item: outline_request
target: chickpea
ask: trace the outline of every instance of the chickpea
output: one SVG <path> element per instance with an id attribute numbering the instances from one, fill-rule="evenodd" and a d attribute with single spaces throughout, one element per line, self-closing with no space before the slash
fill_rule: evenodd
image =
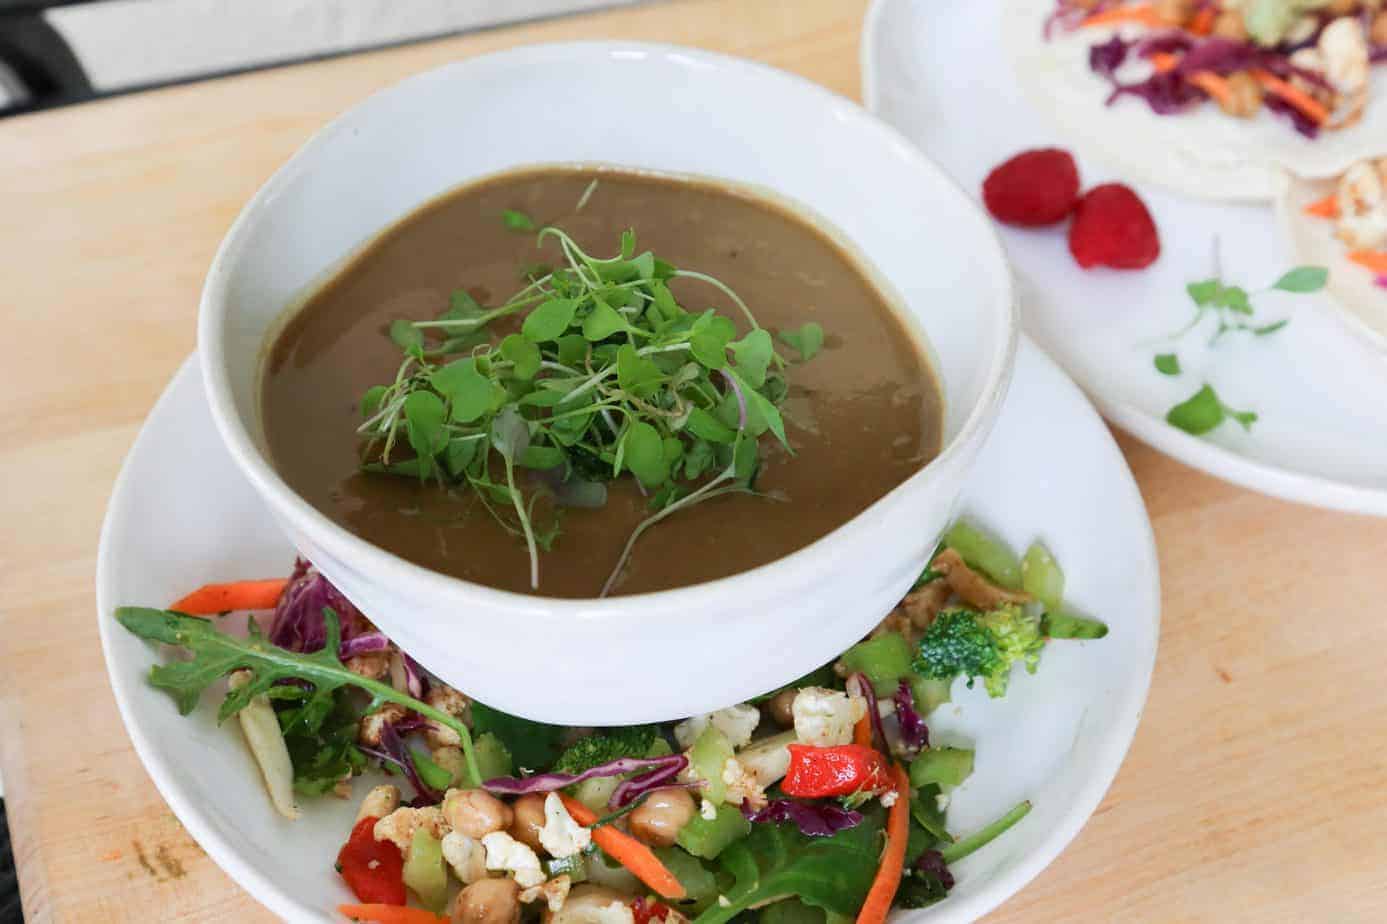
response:
<path id="1" fill-rule="evenodd" d="M 1370 28 L 1370 40 L 1373 45 L 1378 46 L 1387 46 L 1387 9 L 1376 14 L 1372 21 Z"/>
<path id="2" fill-rule="evenodd" d="M 537 851 L 544 850 L 539 838 L 539 831 L 545 827 L 546 821 L 544 810 L 545 795 L 532 793 L 520 796 L 512 806 L 513 818 L 509 832 L 513 838 Z"/>
<path id="3" fill-rule="evenodd" d="M 629 814 L 629 827 L 632 835 L 652 846 L 670 846 L 674 843 L 678 834 L 691 819 L 695 811 L 694 801 L 686 790 L 678 788 L 657 789 L 637 808 Z"/>
<path id="4" fill-rule="evenodd" d="M 373 817 L 379 819 L 388 816 L 398 808 L 400 803 L 400 791 L 396 786 L 386 784 L 377 786 L 368 792 L 359 809 L 357 816 L 358 822 L 367 817 Z"/>
<path id="5" fill-rule="evenodd" d="M 1241 42 L 1246 41 L 1248 37 L 1246 26 L 1242 14 L 1236 10 L 1227 10 L 1216 17 L 1212 26 L 1212 35 L 1229 40 Z"/>
<path id="6" fill-rule="evenodd" d="M 1183 26 L 1193 16 L 1195 5 L 1194 0 L 1155 0 L 1154 9 L 1157 16 L 1167 23 L 1173 26 Z"/>
<path id="7" fill-rule="evenodd" d="M 479 880 L 463 889 L 455 898 L 450 918 L 451 924 L 516 924 L 520 920 L 519 887 L 512 878 L 488 878 Z"/>
<path id="8" fill-rule="evenodd" d="M 504 830 L 512 824 L 513 812 L 505 803 L 483 790 L 451 790 L 446 794 L 442 807 L 444 816 L 451 828 L 474 840 L 479 840 L 487 834 Z"/>
<path id="9" fill-rule="evenodd" d="M 1262 104 L 1262 89 L 1256 80 L 1246 71 L 1239 71 L 1228 76 L 1227 81 L 1230 94 L 1227 100 L 1220 100 L 1219 104 L 1225 113 L 1240 118 L 1250 118 L 1258 112 Z"/>
<path id="10" fill-rule="evenodd" d="M 793 688 L 789 688 L 778 693 L 771 699 L 767 705 L 768 712 L 773 721 L 783 728 L 791 727 L 793 723 L 792 705 L 799 691 Z"/>

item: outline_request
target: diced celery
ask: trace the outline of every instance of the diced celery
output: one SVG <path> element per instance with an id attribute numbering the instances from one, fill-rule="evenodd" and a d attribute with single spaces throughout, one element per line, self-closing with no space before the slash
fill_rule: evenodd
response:
<path id="1" fill-rule="evenodd" d="M 826 913 L 823 909 L 807 905 L 795 898 L 786 898 L 761 909 L 760 924 L 826 924 Z"/>
<path id="2" fill-rule="evenodd" d="M 702 790 L 703 797 L 711 802 L 722 803 L 726 797 L 726 785 L 723 779 L 723 770 L 727 760 L 733 756 L 733 748 L 724 734 L 711 724 L 703 731 L 690 749 L 689 756 L 691 769 L 705 784 Z"/>
<path id="3" fill-rule="evenodd" d="M 425 754 L 415 751 L 413 755 L 416 769 L 421 780 L 428 786 L 437 790 L 445 790 L 451 786 L 453 781 L 453 775 L 451 771 L 441 766 Z"/>
<path id="4" fill-rule="evenodd" d="M 435 912 L 442 911 L 447 902 L 448 882 L 440 841 L 426 828 L 418 828 L 413 835 L 403 868 L 403 879 L 406 886 L 415 893 L 422 905 Z"/>
<path id="5" fill-rule="evenodd" d="M 576 884 L 587 880 L 587 869 L 585 860 L 581 854 L 574 854 L 568 857 L 547 859 L 544 863 L 544 867 L 547 877 L 553 878 L 563 874 L 569 876 L 571 883 Z"/>
<path id="6" fill-rule="evenodd" d="M 668 742 L 664 737 L 657 735 L 646 754 L 646 759 L 653 759 L 668 756 L 672 754 L 673 750 Z"/>
<path id="7" fill-rule="evenodd" d="M 616 777 L 589 778 L 573 787 L 573 796 L 589 808 L 600 815 L 607 815 L 609 800 L 622 780 Z"/>
<path id="8" fill-rule="evenodd" d="M 697 812 L 677 835 L 677 844 L 689 853 L 707 860 L 714 860 L 726 847 L 750 833 L 751 824 L 741 813 L 740 808 L 725 804 L 717 804 L 715 818 L 710 821 Z"/>
<path id="9" fill-rule="evenodd" d="M 916 711 L 923 717 L 928 717 L 938 706 L 951 701 L 951 693 L 952 679 L 943 679 L 923 676 L 917 674 L 909 678 Z"/>
<path id="10" fill-rule="evenodd" d="M 910 765 L 910 780 L 913 787 L 920 787 L 935 783 L 944 786 L 958 786 L 973 772 L 974 750 L 942 747 L 926 749 Z"/>
<path id="11" fill-rule="evenodd" d="M 1042 619 L 1041 627 L 1043 634 L 1053 639 L 1100 639 L 1108 634 L 1108 627 L 1101 621 L 1078 616 L 1062 611 L 1047 612 Z"/>
<path id="12" fill-rule="evenodd" d="M 1006 545 L 965 521 L 959 521 L 948 530 L 943 541 L 945 546 L 957 552 L 969 566 L 983 572 L 995 582 L 1003 587 L 1015 590 L 1021 588 L 1021 571 L 1020 564 L 1015 555 Z"/>
<path id="13" fill-rule="evenodd" d="M 473 742 L 473 748 L 481 778 L 472 780 L 470 773 L 466 774 L 466 786 L 473 788 L 480 787 L 482 781 L 511 775 L 513 768 L 511 755 L 499 738 L 489 731 L 476 737 Z"/>
<path id="14" fill-rule="evenodd" d="M 1028 549 L 1021 563 L 1022 589 L 1042 603 L 1047 612 L 1054 612 L 1059 610 L 1063 596 L 1064 586 L 1064 575 L 1058 564 L 1044 544 L 1037 539 Z"/>
<path id="15" fill-rule="evenodd" d="M 696 914 L 704 910 L 715 902 L 719 891 L 714 874 L 698 859 L 677 846 L 655 848 L 654 853 L 685 889 L 686 897 L 676 906 L 683 910 Z"/>
<path id="16" fill-rule="evenodd" d="M 859 643 L 848 649 L 840 658 L 847 670 L 866 674 L 879 696 L 894 694 L 900 680 L 912 673 L 912 652 L 904 637 L 898 633 L 887 633 L 876 638 Z"/>

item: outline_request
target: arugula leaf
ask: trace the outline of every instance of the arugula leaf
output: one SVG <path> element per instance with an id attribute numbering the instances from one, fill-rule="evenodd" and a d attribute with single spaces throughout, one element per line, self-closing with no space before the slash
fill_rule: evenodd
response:
<path id="1" fill-rule="evenodd" d="M 559 752 L 560 738 L 564 731 L 563 727 L 536 722 L 507 714 L 475 700 L 471 706 L 473 729 L 478 736 L 488 732 L 496 736 L 511 755 L 516 767 L 535 770 L 547 767 L 555 760 Z"/>
<path id="2" fill-rule="evenodd" d="M 168 691 L 182 715 L 195 709 L 205 688 L 234 671 L 244 669 L 251 671 L 252 681 L 228 693 L 218 709 L 218 722 L 225 721 L 246 706 L 256 695 L 266 694 L 282 700 L 285 696 L 274 692 L 282 679 L 303 682 L 313 685 L 313 712 L 288 731 L 322 727 L 326 699 L 339 690 L 352 686 L 371 695 L 366 714 L 391 701 L 448 727 L 459 735 L 470 770 L 477 773 L 470 729 L 458 719 L 383 683 L 354 674 L 336 657 L 341 640 L 339 616 L 330 608 L 324 608 L 325 647 L 312 653 L 293 652 L 270 643 L 249 618 L 247 639 L 238 639 L 219 630 L 211 621 L 170 611 L 141 607 L 118 607 L 114 617 L 128 631 L 141 638 L 183 648 L 191 654 L 191 658 L 153 666 L 148 677 L 152 686 Z"/>
<path id="3" fill-rule="evenodd" d="M 793 824 L 757 825 L 749 836 L 727 847 L 718 859 L 724 873 L 731 876 L 734 884 L 724 892 L 728 902 L 711 907 L 696 918 L 694 924 L 724 924 L 746 910 L 782 897 L 795 896 L 804 904 L 851 917 L 857 914 L 875 876 L 882 847 L 883 814 L 878 807 L 865 811 L 862 823 L 829 837 L 810 838 L 800 833 Z"/>

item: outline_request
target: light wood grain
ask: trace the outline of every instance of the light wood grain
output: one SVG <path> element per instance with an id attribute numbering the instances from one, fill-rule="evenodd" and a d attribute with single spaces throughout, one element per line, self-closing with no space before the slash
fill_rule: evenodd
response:
<path id="1" fill-rule="evenodd" d="M 96 639 L 93 579 L 98 529 L 113 478 L 143 416 L 193 343 L 196 300 L 211 254 L 243 201 L 320 125 L 375 89 L 448 60 L 515 44 L 570 38 L 623 37 L 677 41 L 765 60 L 855 97 L 862 0 L 691 0 L 532 25 L 139 95 L 0 122 L 0 368 L 6 400 L 0 406 L 0 581 L 0 759 L 27 915 L 31 922 L 267 920 L 268 915 L 213 865 L 173 818 L 138 763 L 116 715 Z M 1376 667 L 1385 614 L 1380 587 L 1387 550 L 1387 523 L 1287 505 L 1217 482 L 1121 438 L 1155 523 L 1165 586 L 1163 642 L 1147 712 L 1127 762 L 1098 813 L 1063 856 L 989 921 L 1302 921 L 1387 921 L 1387 697 Z"/>

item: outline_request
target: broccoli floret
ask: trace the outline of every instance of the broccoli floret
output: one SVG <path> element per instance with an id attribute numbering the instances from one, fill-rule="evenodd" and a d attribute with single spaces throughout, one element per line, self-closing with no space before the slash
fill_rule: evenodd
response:
<path id="1" fill-rule="evenodd" d="M 982 678 L 989 695 L 995 698 L 1005 695 L 1012 665 L 1020 661 L 1031 674 L 1035 671 L 1044 642 L 1038 619 L 1029 615 L 1019 605 L 1005 605 L 985 613 L 959 608 L 946 610 L 940 613 L 921 639 L 914 662 L 915 671 L 927 677 L 949 679 L 961 674 L 968 677 L 970 687 L 976 678 Z"/>
<path id="2" fill-rule="evenodd" d="M 656 728 L 650 725 L 601 729 L 569 746 L 558 758 L 552 767 L 552 771 L 576 774 L 620 758 L 642 758 L 647 756 L 655 740 Z"/>

